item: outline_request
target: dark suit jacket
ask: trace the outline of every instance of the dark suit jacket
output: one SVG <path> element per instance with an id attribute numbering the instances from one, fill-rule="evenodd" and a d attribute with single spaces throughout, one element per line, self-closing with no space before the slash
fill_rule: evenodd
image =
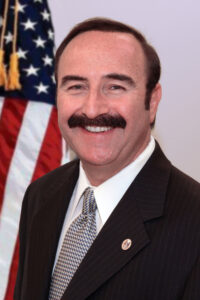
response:
<path id="1" fill-rule="evenodd" d="M 117 300 L 200 300 L 200 185 L 196 182 L 172 166 L 157 145 L 153 154 L 127 191 L 100 232 L 70 283 L 61 300 L 78 300 L 82 299 Z M 20 228 L 20 261 L 15 293 L 15 300 L 41 300 L 48 299 L 48 293 L 52 270 L 59 238 L 67 208 L 78 177 L 78 160 L 59 168 L 33 183 L 27 190 L 23 204 Z M 132 247 L 124 252 L 121 247 L 122 242 L 128 238 L 132 240 Z"/>

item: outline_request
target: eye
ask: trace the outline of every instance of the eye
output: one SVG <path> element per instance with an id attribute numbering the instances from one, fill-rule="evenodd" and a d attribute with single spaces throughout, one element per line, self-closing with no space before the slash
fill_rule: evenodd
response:
<path id="1" fill-rule="evenodd" d="M 77 85 L 74 85 L 67 87 L 67 90 L 80 90 L 84 87 L 80 84 L 75 84 Z"/>
<path id="2" fill-rule="evenodd" d="M 126 87 L 124 85 L 116 83 L 109 83 L 111 84 L 107 84 L 104 86 L 104 90 L 105 94 L 110 95 L 108 94 L 112 95 L 116 95 L 120 94 L 119 95 L 125 92 L 126 92 Z"/>
<path id="3" fill-rule="evenodd" d="M 110 90 L 124 90 L 126 89 L 122 86 L 118 85 L 112 85 L 111 87 L 110 85 Z"/>
<path id="4" fill-rule="evenodd" d="M 80 83 L 72 83 L 66 86 L 66 92 L 71 95 L 78 95 L 86 92 L 87 90 L 87 85 Z"/>

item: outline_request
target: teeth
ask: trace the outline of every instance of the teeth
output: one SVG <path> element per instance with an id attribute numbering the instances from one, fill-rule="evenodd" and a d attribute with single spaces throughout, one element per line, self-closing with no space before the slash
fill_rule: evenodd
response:
<path id="1" fill-rule="evenodd" d="M 90 126 L 86 126 L 85 129 L 90 132 L 96 132 L 94 133 L 104 132 L 112 129 L 112 127 L 102 127 Z"/>

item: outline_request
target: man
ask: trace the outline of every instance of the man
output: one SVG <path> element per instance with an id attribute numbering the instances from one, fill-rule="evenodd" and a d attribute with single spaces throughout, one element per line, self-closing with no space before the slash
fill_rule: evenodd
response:
<path id="1" fill-rule="evenodd" d="M 160 65 L 157 54 L 141 34 L 134 29 L 121 23 L 105 19 L 92 19 L 79 24 L 71 31 L 58 49 L 56 57 L 57 99 L 60 129 L 67 143 L 77 154 L 79 159 L 59 168 L 33 183 L 27 190 L 23 204 L 20 228 L 20 261 L 15 293 L 15 300 L 69 299 L 96 299 L 175 300 L 200 300 L 200 185 L 171 165 L 151 135 L 151 128 L 154 123 L 158 106 L 161 96 L 161 87 L 159 83 Z M 90 211 L 85 213 L 87 206 Z"/>

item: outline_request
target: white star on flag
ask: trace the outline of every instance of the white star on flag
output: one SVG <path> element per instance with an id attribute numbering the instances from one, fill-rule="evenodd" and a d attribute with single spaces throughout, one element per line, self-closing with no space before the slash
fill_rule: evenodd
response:
<path id="1" fill-rule="evenodd" d="M 25 11 L 24 10 L 27 5 L 25 5 L 27 4 L 23 5 L 18 2 L 17 5 L 17 11 L 20 12 L 25 13 Z M 10 7 L 13 9 L 15 9 L 15 6 Z"/>
<path id="2" fill-rule="evenodd" d="M 18 52 L 18 57 L 21 58 L 27 59 L 26 55 L 28 52 L 29 51 L 25 51 L 20 48 L 19 47 L 17 54 Z"/>
<path id="3" fill-rule="evenodd" d="M 46 41 L 41 39 L 39 36 L 36 40 L 33 40 L 36 44 L 37 49 L 39 47 L 44 48 L 44 43 L 45 45 Z"/>
<path id="4" fill-rule="evenodd" d="M 28 18 L 26 22 L 24 22 L 20 23 L 24 26 L 24 30 L 29 30 L 27 29 L 35 30 L 35 27 L 34 27 L 37 23 L 38 22 L 33 22 L 29 19 Z"/>
<path id="5" fill-rule="evenodd" d="M 47 65 L 51 66 L 53 62 L 53 59 L 51 58 L 47 55 L 46 56 L 42 58 L 44 62 L 44 65 L 47 66 Z"/>
<path id="6" fill-rule="evenodd" d="M 12 43 L 13 38 L 13 34 L 11 32 L 7 32 L 9 33 L 3 38 L 6 40 L 6 44 L 10 43 L 11 41 Z"/>
<path id="7" fill-rule="evenodd" d="M 34 0 L 35 4 L 37 2 L 42 3 L 42 0 Z"/>
<path id="8" fill-rule="evenodd" d="M 41 13 L 41 14 L 43 18 L 43 20 L 49 21 L 50 19 L 50 15 L 46 9 L 42 12 Z"/>
<path id="9" fill-rule="evenodd" d="M 48 93 L 47 90 L 49 86 L 48 85 L 44 85 L 41 81 L 40 84 L 34 87 L 38 90 L 37 91 L 38 94 L 43 93 Z"/>
<path id="10" fill-rule="evenodd" d="M 36 68 L 31 64 L 29 68 L 22 69 L 27 72 L 27 76 L 33 75 L 38 76 L 37 72 L 38 72 L 40 68 Z"/>
<path id="11" fill-rule="evenodd" d="M 53 40 L 54 38 L 54 34 L 52 30 L 48 30 L 48 35 L 49 39 Z"/>

